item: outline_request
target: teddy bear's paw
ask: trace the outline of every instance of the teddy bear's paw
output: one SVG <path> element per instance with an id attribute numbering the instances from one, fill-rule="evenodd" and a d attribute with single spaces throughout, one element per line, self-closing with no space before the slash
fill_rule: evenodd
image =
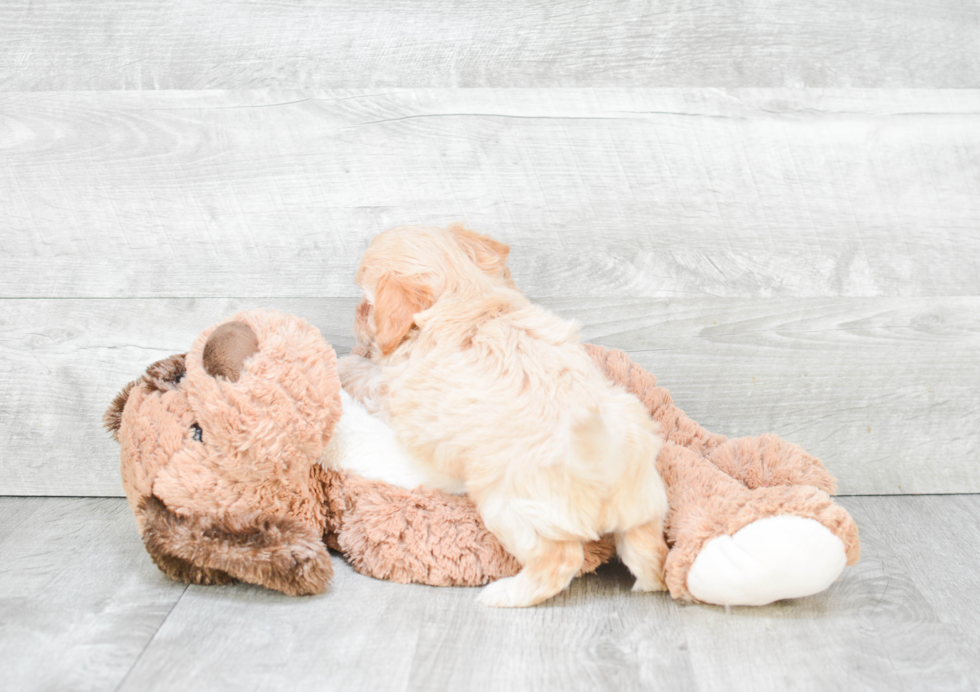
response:
<path id="1" fill-rule="evenodd" d="M 790 515 L 784 515 L 759 519 L 733 534 L 716 537 L 705 544 L 691 567 L 687 579 L 688 590 L 699 601 L 721 605 L 764 605 L 780 600 L 807 596 L 825 590 L 841 575 L 847 559 L 843 542 L 817 520 Z"/>
<path id="2" fill-rule="evenodd" d="M 330 557 L 326 550 L 304 550 L 295 548 L 272 562 L 272 569 L 263 585 L 293 596 L 315 595 L 324 592 L 333 576 L 333 572 Z M 288 560 L 288 565 L 277 564 Z"/>

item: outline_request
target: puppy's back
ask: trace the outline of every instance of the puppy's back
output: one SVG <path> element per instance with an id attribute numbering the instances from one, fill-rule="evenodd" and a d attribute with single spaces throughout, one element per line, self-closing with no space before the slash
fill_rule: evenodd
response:
<path id="1" fill-rule="evenodd" d="M 513 291 L 481 305 L 472 301 L 457 311 L 450 307 L 426 316 L 418 347 L 426 356 L 406 373 L 405 382 L 392 390 L 426 395 L 397 398 L 394 418 L 410 418 L 409 428 L 430 433 L 430 440 L 415 440 L 440 467 L 465 478 L 469 492 L 480 492 L 479 488 L 503 483 L 522 493 L 543 492 L 554 498 L 569 497 L 569 511 L 605 530 L 630 518 L 621 515 L 647 512 L 645 497 L 664 495 L 654 464 L 660 445 L 657 427 L 639 400 L 607 380 L 578 341 L 578 325 L 553 314 Z M 623 504 L 623 510 L 609 510 L 608 504 Z"/>

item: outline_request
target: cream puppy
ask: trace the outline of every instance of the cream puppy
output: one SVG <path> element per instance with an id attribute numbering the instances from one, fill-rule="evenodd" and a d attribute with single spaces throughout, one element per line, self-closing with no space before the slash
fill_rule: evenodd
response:
<path id="1" fill-rule="evenodd" d="M 352 471 L 363 478 L 382 481 L 409 490 L 422 486 L 438 489 L 451 494 L 465 494 L 465 488 L 460 480 L 445 477 L 429 465 L 421 464 L 401 448 L 392 429 L 375 416 L 370 414 L 360 402 L 353 400 L 345 390 L 341 389 L 342 416 L 335 426 L 329 443 L 319 461 L 321 465 L 328 469 Z"/>
<path id="2" fill-rule="evenodd" d="M 362 258 L 355 279 L 365 294 L 357 312 L 358 355 L 340 359 L 341 384 L 370 411 L 391 425 L 405 451 L 441 478 L 461 481 L 489 528 L 524 567 L 517 576 L 495 582 L 483 588 L 478 600 L 489 606 L 514 607 L 535 605 L 564 590 L 583 563 L 583 542 L 614 532 L 619 556 L 637 578 L 635 590 L 662 590 L 666 545 L 662 531 L 668 500 L 654 462 L 663 442 L 657 426 L 637 398 L 604 379 L 578 340 L 577 326 L 531 303 L 515 288 L 505 263 L 509 247 L 456 225 L 441 229 L 407 225 L 377 235 Z"/>

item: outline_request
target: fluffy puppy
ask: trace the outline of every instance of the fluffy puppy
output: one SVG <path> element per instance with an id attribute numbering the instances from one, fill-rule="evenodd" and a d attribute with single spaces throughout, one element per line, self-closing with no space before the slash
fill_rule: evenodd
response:
<path id="1" fill-rule="evenodd" d="M 365 294 L 356 315 L 357 349 L 338 365 L 343 386 L 392 427 L 401 445 L 439 478 L 461 480 L 487 526 L 524 567 L 518 575 L 485 586 L 478 599 L 485 605 L 505 607 L 534 606 L 566 588 L 583 563 L 583 542 L 613 532 L 620 557 L 637 578 L 635 590 L 663 590 L 663 562 L 668 550 L 662 533 L 668 498 L 654 463 L 663 442 L 656 423 L 634 396 L 605 380 L 579 342 L 577 326 L 533 304 L 516 289 L 505 264 L 508 246 L 455 225 L 444 229 L 406 225 L 377 235 L 361 260 L 355 279 Z"/>

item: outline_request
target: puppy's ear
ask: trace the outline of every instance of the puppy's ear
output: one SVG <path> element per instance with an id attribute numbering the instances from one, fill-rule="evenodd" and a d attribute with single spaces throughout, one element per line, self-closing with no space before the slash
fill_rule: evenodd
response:
<path id="1" fill-rule="evenodd" d="M 369 325 L 371 305 L 365 298 L 362 298 L 355 311 L 355 318 L 353 330 L 356 338 L 356 343 L 352 350 L 352 354 L 367 358 L 371 358 L 371 354 L 373 339 Z"/>
<path id="2" fill-rule="evenodd" d="M 465 228 L 461 223 L 449 225 L 448 229 L 453 233 L 457 242 L 472 260 L 487 274 L 493 276 L 499 276 L 505 273 L 509 279 L 509 272 L 506 266 L 506 260 L 510 250 L 509 246 L 484 235 L 479 234 Z"/>
<path id="3" fill-rule="evenodd" d="M 386 355 L 396 348 L 404 339 L 413 326 L 415 314 L 429 308 L 433 303 L 433 293 L 431 288 L 413 279 L 388 273 L 381 276 L 375 290 L 374 316 L 377 328 L 376 342 L 382 353 Z"/>

